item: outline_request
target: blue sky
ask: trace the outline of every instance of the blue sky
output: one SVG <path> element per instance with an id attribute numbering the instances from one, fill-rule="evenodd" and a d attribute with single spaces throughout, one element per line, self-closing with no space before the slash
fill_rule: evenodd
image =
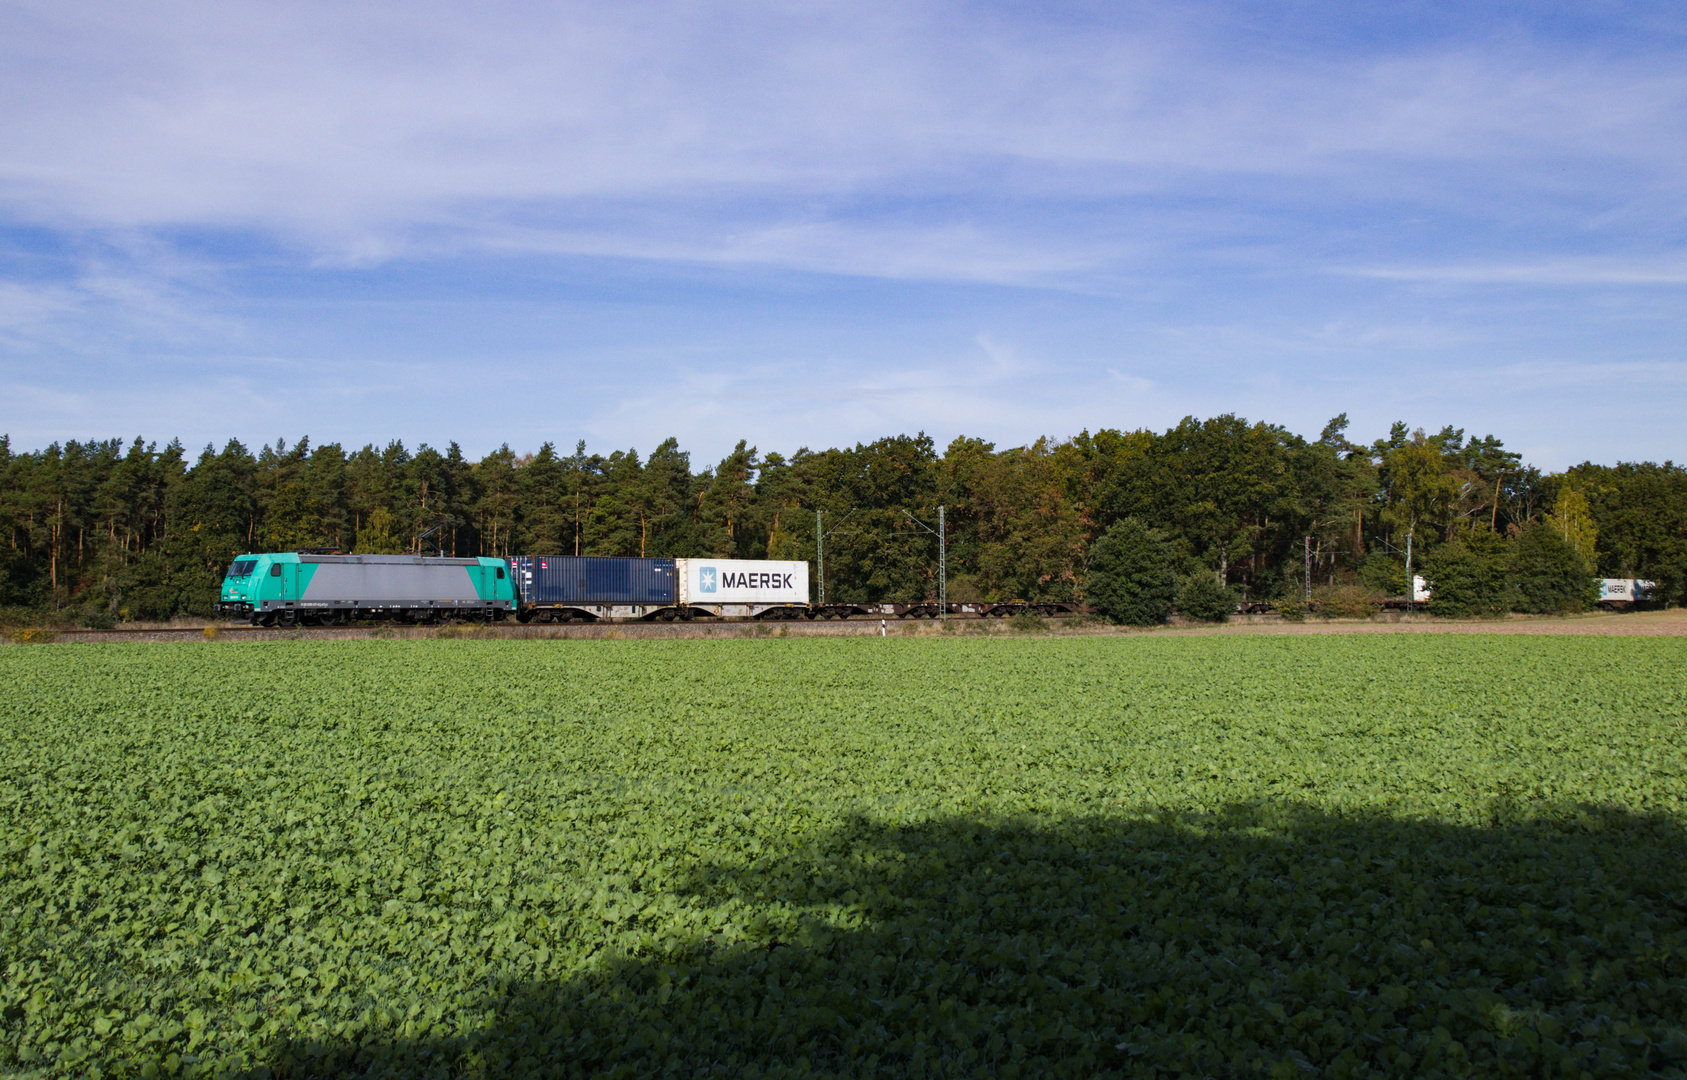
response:
<path id="1" fill-rule="evenodd" d="M 707 464 L 740 439 L 782 453 L 917 431 L 1013 444 L 1104 427 L 1133 428 L 1232 411 L 1314 436 L 1339 411 L 1365 441 L 1396 421 L 1499 435 L 1537 465 L 1686 457 L 1687 355 L 1687 9 L 1678 3 L 996 3 L 168 3 L 0 1 L 0 428 L 22 449 L 72 437 L 180 437 L 191 447 L 222 441 L 459 442 L 474 457 L 499 445 L 649 449 L 670 434 Z"/>

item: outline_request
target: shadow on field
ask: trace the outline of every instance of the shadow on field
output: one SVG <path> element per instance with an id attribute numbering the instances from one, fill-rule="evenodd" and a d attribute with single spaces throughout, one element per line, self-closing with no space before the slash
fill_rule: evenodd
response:
<path id="1" fill-rule="evenodd" d="M 377 1040 L 358 1045 L 280 1044 L 262 1072 L 281 1077 L 671 1075 L 1015 1076 L 1684 1075 L 1687 1040 L 1687 837 L 1673 820 L 1591 808 L 1476 828 L 1266 805 L 1239 805 L 1213 816 L 1068 820 L 1049 825 L 955 819 L 899 826 L 854 819 L 800 851 L 746 866 L 701 866 L 681 890 L 753 912 L 736 944 L 692 943 L 661 956 L 625 959 L 570 982 L 507 984 L 483 1002 L 496 1021 L 467 1035 Z"/>

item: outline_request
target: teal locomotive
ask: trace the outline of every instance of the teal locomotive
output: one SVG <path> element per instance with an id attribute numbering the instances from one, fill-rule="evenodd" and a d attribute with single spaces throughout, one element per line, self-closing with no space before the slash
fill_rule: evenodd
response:
<path id="1" fill-rule="evenodd" d="M 508 617 L 517 604 L 507 561 L 494 558 L 458 558 L 394 555 L 291 553 L 244 554 L 235 559 L 225 577 L 215 610 L 223 614 L 249 618 L 256 625 L 333 624 L 365 619 L 392 619 L 425 623 L 450 618 L 491 621 Z"/>

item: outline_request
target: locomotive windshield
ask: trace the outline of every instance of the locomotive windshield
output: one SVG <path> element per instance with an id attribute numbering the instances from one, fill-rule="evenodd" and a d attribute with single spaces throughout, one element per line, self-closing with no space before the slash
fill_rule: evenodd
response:
<path id="1" fill-rule="evenodd" d="M 227 573 L 227 578 L 245 578 L 250 576 L 257 563 L 257 559 L 246 559 L 233 562 Z"/>

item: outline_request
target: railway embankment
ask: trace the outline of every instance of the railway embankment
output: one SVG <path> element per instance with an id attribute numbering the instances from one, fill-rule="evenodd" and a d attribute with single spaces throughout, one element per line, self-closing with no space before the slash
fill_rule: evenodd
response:
<path id="1" fill-rule="evenodd" d="M 1454 633 L 1473 634 L 1559 634 L 1629 636 L 1687 636 L 1687 609 L 1610 613 L 1598 612 L 1562 617 L 1512 616 L 1500 619 L 1452 620 L 1414 613 L 1385 612 L 1367 619 L 1314 619 L 1291 623 L 1274 614 L 1239 615 L 1220 625 L 1179 621 L 1152 628 L 1117 627 L 1082 618 L 997 619 L 862 619 L 831 621 L 702 621 L 687 623 L 646 622 L 416 626 L 387 624 L 343 627 L 263 628 L 234 623 L 126 626 L 108 629 L 11 628 L 0 632 L 0 642 L 11 644 L 91 644 L 115 642 L 235 642 L 350 640 L 685 640 L 861 636 L 916 637 L 1132 636 L 1136 635 Z"/>

